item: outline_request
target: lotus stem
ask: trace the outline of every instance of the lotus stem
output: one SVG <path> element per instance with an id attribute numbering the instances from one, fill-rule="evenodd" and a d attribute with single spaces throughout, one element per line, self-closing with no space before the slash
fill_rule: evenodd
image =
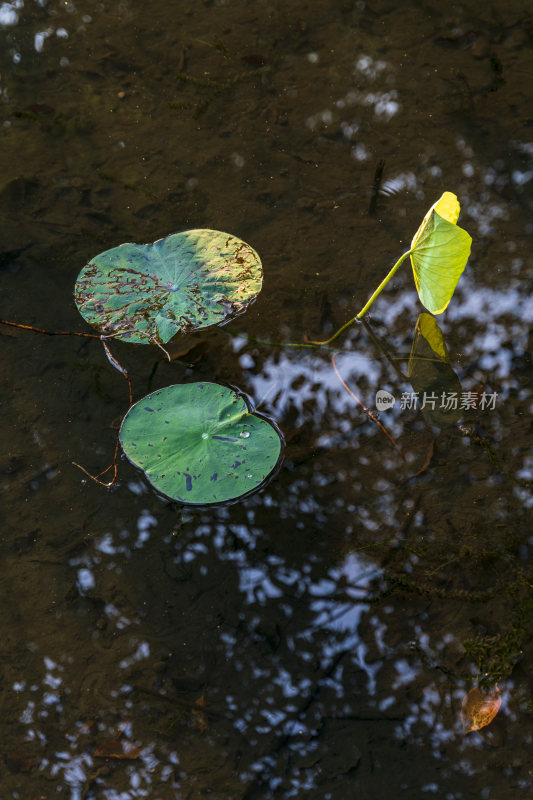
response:
<path id="1" fill-rule="evenodd" d="M 346 323 L 332 335 L 329 339 L 322 341 L 318 341 L 308 340 L 306 344 L 313 346 L 324 346 L 329 344 L 335 340 L 339 335 L 356 321 L 358 317 L 354 317 Z"/>
<path id="2" fill-rule="evenodd" d="M 412 250 L 408 250 L 401 256 L 361 310 L 357 315 L 346 323 L 333 334 L 329 339 L 322 341 L 314 341 L 308 340 L 308 344 L 315 346 L 322 346 L 327 345 L 334 341 L 339 335 L 355 322 L 361 319 L 377 297 L 382 291 L 394 275 L 397 270 L 403 262 L 410 254 Z"/>
<path id="3" fill-rule="evenodd" d="M 399 267 L 410 254 L 412 250 L 408 250 L 401 256 L 387 275 L 361 310 L 354 319 L 360 320 L 377 297 L 382 291 L 394 275 Z"/>

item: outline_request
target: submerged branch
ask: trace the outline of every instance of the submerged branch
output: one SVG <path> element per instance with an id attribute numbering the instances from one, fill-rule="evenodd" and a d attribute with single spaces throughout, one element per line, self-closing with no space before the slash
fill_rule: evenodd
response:
<path id="1" fill-rule="evenodd" d="M 335 361 L 335 354 L 333 354 L 331 359 L 334 370 L 342 385 L 350 395 L 361 407 L 373 422 L 379 427 L 399 453 L 403 460 L 405 461 L 405 457 L 402 451 L 388 431 L 347 385 L 340 374 Z"/>
<path id="2" fill-rule="evenodd" d="M 118 469 L 117 464 L 119 445 L 119 438 L 117 433 L 117 435 L 114 456 L 112 464 L 106 469 L 97 475 L 93 475 L 81 465 L 73 461 L 72 464 L 78 468 L 88 476 L 92 480 L 101 486 L 108 488 L 112 486 L 116 479 Z M 104 475 L 111 470 L 113 468 L 113 478 L 108 482 L 101 481 L 100 477 Z"/>
<path id="3" fill-rule="evenodd" d="M 28 325 L 0 319 L 0 324 L 31 331 L 46 335 L 67 335 L 88 338 L 99 339 L 102 337 L 97 334 L 93 334 L 77 332 L 61 331 L 51 331 Z M 119 335 L 117 334 L 111 334 L 110 336 Z"/>

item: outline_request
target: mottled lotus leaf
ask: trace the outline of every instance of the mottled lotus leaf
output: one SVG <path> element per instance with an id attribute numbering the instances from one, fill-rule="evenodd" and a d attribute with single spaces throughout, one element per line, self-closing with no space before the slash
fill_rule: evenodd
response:
<path id="1" fill-rule="evenodd" d="M 278 463 L 281 451 L 281 439 L 275 428 L 266 420 L 250 412 L 243 397 L 233 390 L 218 384 L 206 382 L 175 385 L 160 389 L 150 394 L 132 406 L 123 420 L 119 436 L 122 448 L 131 462 L 143 470 L 154 487 L 163 494 L 182 503 L 204 505 L 228 501 L 246 494 L 260 486 Z"/>
<path id="2" fill-rule="evenodd" d="M 127 243 L 100 253 L 81 270 L 75 285 L 75 302 L 85 320 L 103 334 L 114 334 L 118 338 L 138 343 L 167 342 L 175 335 L 221 323 L 227 318 L 243 312 L 259 293 L 262 285 L 262 267 L 258 254 L 247 244 L 234 236 L 218 231 L 203 229 L 195 229 L 170 235 L 151 244 Z"/>

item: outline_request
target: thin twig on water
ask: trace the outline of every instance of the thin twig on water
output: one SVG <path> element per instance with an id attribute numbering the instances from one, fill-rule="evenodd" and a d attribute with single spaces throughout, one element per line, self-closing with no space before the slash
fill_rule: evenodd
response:
<path id="1" fill-rule="evenodd" d="M 333 354 L 331 359 L 334 370 L 342 385 L 350 395 L 361 407 L 373 422 L 379 427 L 399 453 L 403 460 L 405 461 L 405 457 L 402 451 L 386 428 L 381 423 L 373 414 L 362 402 L 347 385 L 340 374 L 335 361 L 335 354 Z"/>

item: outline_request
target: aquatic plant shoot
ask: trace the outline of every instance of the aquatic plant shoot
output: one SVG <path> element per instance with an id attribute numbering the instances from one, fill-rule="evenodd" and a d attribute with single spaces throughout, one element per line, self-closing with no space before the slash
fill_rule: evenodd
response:
<path id="1" fill-rule="evenodd" d="M 322 342 L 311 342 L 312 344 L 323 345 L 331 343 L 345 330 L 357 320 L 362 318 L 405 260 L 410 256 L 412 265 L 415 284 L 420 300 L 424 307 L 433 314 L 440 314 L 446 309 L 469 258 L 472 240 L 469 234 L 456 224 L 460 213 L 460 205 L 456 196 L 450 192 L 445 192 L 442 196 L 429 210 L 412 240 L 410 249 L 401 256 L 358 314 L 343 326 L 330 338 Z"/>

